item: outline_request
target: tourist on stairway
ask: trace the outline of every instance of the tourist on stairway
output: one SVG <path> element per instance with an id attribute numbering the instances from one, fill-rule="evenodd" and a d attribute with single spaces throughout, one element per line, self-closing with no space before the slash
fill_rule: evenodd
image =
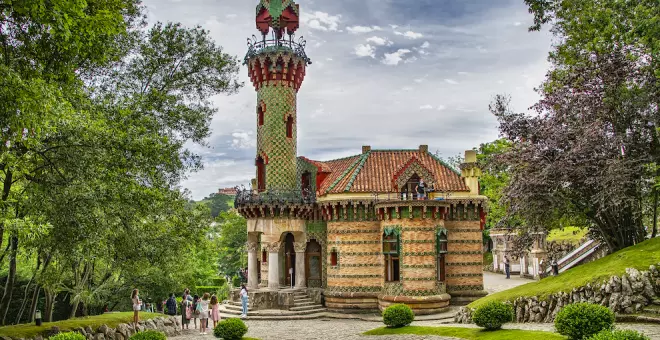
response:
<path id="1" fill-rule="evenodd" d="M 248 309 L 248 293 L 247 289 L 245 285 L 241 285 L 241 289 L 240 294 L 242 305 L 242 311 L 241 318 L 243 318 L 247 317 Z"/>

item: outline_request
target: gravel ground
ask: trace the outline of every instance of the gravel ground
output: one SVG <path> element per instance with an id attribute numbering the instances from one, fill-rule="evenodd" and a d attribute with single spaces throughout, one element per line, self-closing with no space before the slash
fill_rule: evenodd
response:
<path id="1" fill-rule="evenodd" d="M 247 336 L 264 340 L 299 340 L 342 339 L 353 340 L 357 339 L 398 340 L 419 340 L 423 339 L 446 340 L 454 338 L 431 336 L 422 336 L 406 335 L 367 337 L 360 334 L 369 330 L 383 326 L 382 324 L 368 321 L 329 319 L 318 319 L 316 320 L 272 321 L 245 321 L 249 328 Z M 623 329 L 631 329 L 643 332 L 652 339 L 660 339 L 660 325 L 640 324 L 618 324 L 617 327 Z M 503 327 L 513 329 L 554 331 L 553 324 L 510 324 Z M 202 336 L 195 330 L 185 331 L 182 336 L 170 339 L 175 340 L 193 339 L 197 340 L 214 339 L 212 334 Z M 434 321 L 420 321 L 413 325 L 427 326 L 474 327 L 474 325 L 442 325 Z"/>

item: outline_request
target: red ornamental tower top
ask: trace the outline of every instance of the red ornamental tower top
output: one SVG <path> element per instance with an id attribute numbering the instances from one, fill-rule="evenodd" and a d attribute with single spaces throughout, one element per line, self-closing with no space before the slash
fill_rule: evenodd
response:
<path id="1" fill-rule="evenodd" d="M 293 87 L 297 91 L 300 87 L 304 79 L 306 68 L 311 62 L 307 56 L 305 50 L 306 41 L 301 37 L 298 41 L 294 41 L 294 35 L 299 26 L 299 16 L 300 12 L 299 5 L 292 0 L 261 0 L 256 8 L 256 26 L 261 34 L 261 38 L 256 37 L 248 38 L 248 50 L 243 63 L 248 66 L 248 71 L 252 82 L 257 90 L 264 86 L 279 84 Z M 272 36 L 267 38 L 268 32 L 272 32 Z M 289 36 L 285 38 L 285 33 Z"/>
<path id="2" fill-rule="evenodd" d="M 299 5 L 292 0 L 260 0 L 256 10 L 256 24 L 257 28 L 262 34 L 262 36 L 266 36 L 272 27 L 276 40 L 282 39 L 285 31 L 291 37 L 299 27 Z"/>

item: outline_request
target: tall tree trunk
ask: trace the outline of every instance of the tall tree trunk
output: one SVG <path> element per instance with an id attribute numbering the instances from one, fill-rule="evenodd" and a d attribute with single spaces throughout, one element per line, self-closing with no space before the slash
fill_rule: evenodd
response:
<path id="1" fill-rule="evenodd" d="M 3 185 L 2 197 L 2 201 L 4 204 L 8 200 L 11 189 L 13 178 L 13 174 L 11 170 L 7 170 L 6 172 L 5 179 Z M 4 229 L 4 223 L 0 222 L 0 247 L 1 247 L 3 243 Z M 4 169 L 4 164 L 3 167 Z"/>
<path id="2" fill-rule="evenodd" d="M 32 283 L 35 279 L 38 273 L 41 266 L 41 254 L 37 254 L 37 264 L 35 269 L 33 273 L 33 275 L 26 285 L 23 297 L 23 301 L 22 303 L 16 319 L 16 324 L 20 324 L 20 321 L 27 306 L 29 300 L 28 299 L 29 297 L 28 293 L 32 284 Z"/>
<path id="3" fill-rule="evenodd" d="M 11 244 L 10 257 L 9 271 L 2 299 L 0 302 L 0 314 L 2 317 L 2 325 L 6 325 L 6 318 L 11 300 L 15 282 L 16 272 L 16 262 L 18 247 L 18 237 L 17 232 L 12 232 L 12 235 L 10 239 Z"/>
<path id="4" fill-rule="evenodd" d="M 45 289 L 45 298 L 44 319 L 47 322 L 52 322 L 53 320 L 53 313 L 55 301 L 57 295 L 49 289 Z"/>
<path id="5" fill-rule="evenodd" d="M 36 284 L 38 285 L 35 285 L 34 293 L 33 293 L 31 305 L 29 311 L 30 315 L 29 316 L 29 321 L 30 323 L 34 322 L 34 319 L 38 304 L 41 290 L 40 284 Z"/>
<path id="6" fill-rule="evenodd" d="M 655 238 L 657 235 L 657 227 L 658 217 L 657 213 L 658 209 L 658 192 L 657 187 L 654 186 L 653 193 L 653 221 L 651 238 Z"/>

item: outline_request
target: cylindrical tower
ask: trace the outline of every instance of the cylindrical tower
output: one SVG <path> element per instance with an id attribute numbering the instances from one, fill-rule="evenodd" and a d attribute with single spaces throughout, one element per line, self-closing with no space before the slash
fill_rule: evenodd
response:
<path id="1" fill-rule="evenodd" d="M 250 78 L 257 92 L 257 102 L 255 114 L 257 124 L 256 187 L 259 191 L 274 190 L 293 190 L 298 188 L 297 177 L 297 93 L 304 79 L 306 66 L 312 63 L 305 53 L 305 41 L 301 38 L 295 43 L 293 37 L 299 25 L 299 6 L 293 0 L 260 0 L 256 13 L 256 25 L 261 34 L 261 40 L 254 36 L 248 40 L 248 52 L 244 61 L 248 68 Z"/>

